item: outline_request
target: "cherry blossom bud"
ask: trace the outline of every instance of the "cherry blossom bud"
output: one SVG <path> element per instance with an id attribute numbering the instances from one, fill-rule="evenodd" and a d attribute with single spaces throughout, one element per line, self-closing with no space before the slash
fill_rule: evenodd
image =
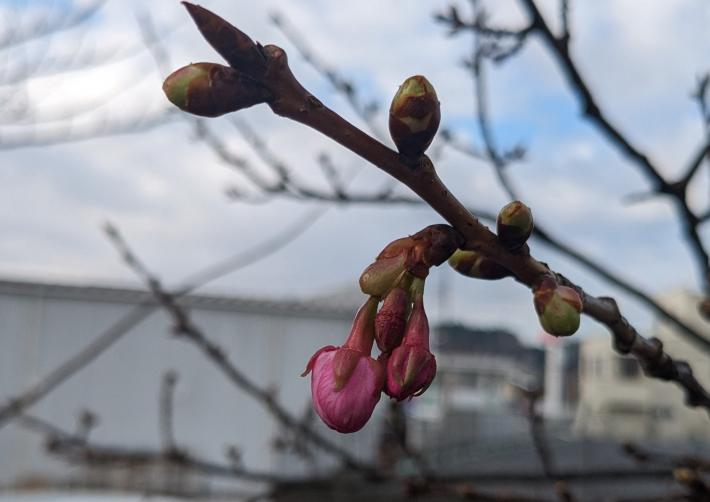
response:
<path id="1" fill-rule="evenodd" d="M 423 280 L 416 281 L 412 288 L 415 294 L 413 309 L 408 322 L 403 342 L 399 347 L 395 348 L 387 359 L 387 374 L 385 392 L 399 401 L 422 394 L 429 386 L 433 380 L 436 372 L 436 361 L 429 348 L 429 326 L 423 303 Z"/>
<path id="2" fill-rule="evenodd" d="M 232 68 L 214 63 L 194 63 L 177 70 L 166 78 L 163 85 L 163 90 L 169 100 L 176 106 L 182 110 L 200 116 L 214 117 L 265 102 L 269 99 L 270 95 L 264 87 Z"/>
<path id="3" fill-rule="evenodd" d="M 405 287 L 399 285 L 394 288 L 385 296 L 382 307 L 375 317 L 375 338 L 378 348 L 383 352 L 390 352 L 400 344 L 404 335 L 409 304 L 409 295 Z"/>
<path id="4" fill-rule="evenodd" d="M 374 318 L 378 302 L 377 297 L 371 297 L 356 314 L 350 334 L 342 347 L 327 346 L 320 349 L 312 356 L 302 377 L 312 372 L 311 388 L 313 404 L 317 413 L 326 425 L 340 433 L 348 433 L 360 430 L 367 422 L 372 414 L 377 403 L 384 385 L 384 367 L 381 362 L 370 357 L 374 336 Z"/>
<path id="5" fill-rule="evenodd" d="M 440 105 L 434 88 L 425 77 L 417 75 L 407 78 L 399 88 L 392 101 L 389 116 L 389 127 L 391 136 L 400 153 L 406 157 L 419 158 L 431 143 L 438 129 L 440 121 Z"/>
<path id="6" fill-rule="evenodd" d="M 248 75 L 254 79 L 259 80 L 267 70 L 267 61 L 263 49 L 244 33 L 216 14 L 200 6 L 187 2 L 183 3 L 201 33 L 212 47 L 234 68 L 243 73 Z"/>
<path id="7" fill-rule="evenodd" d="M 532 233 L 533 227 L 533 220 L 531 211 L 526 205 L 519 201 L 513 201 L 502 208 L 498 214 L 497 223 L 497 233 L 500 241 L 507 249 L 514 250 L 519 248 L 525 243 Z"/>
<path id="8" fill-rule="evenodd" d="M 490 280 L 495 280 L 510 276 L 511 274 L 509 270 L 496 262 L 487 258 L 475 251 L 461 250 L 457 250 L 448 260 L 449 265 L 455 270 L 463 275 L 474 278 Z"/>
<path id="9" fill-rule="evenodd" d="M 576 332 L 580 324 L 581 313 L 583 306 L 581 297 L 573 288 L 558 285 L 552 278 L 546 278 L 534 292 L 534 303 L 541 325 L 546 332 L 554 336 L 570 336 Z"/>
<path id="10" fill-rule="evenodd" d="M 398 256 L 383 258 L 379 258 L 365 269 L 361 275 L 359 282 L 362 292 L 369 295 L 381 297 L 385 296 L 387 293 L 405 272 L 405 266 L 407 254 L 403 253 Z"/>

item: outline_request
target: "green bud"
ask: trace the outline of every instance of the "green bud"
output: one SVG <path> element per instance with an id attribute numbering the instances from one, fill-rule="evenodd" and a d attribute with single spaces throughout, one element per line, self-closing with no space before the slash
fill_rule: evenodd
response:
<path id="1" fill-rule="evenodd" d="M 533 229 L 533 220 L 531 211 L 526 205 L 519 201 L 513 201 L 502 208 L 498 214 L 497 223 L 497 233 L 500 241 L 507 249 L 514 250 L 520 248 L 527 240 L 531 234 Z"/>
<path id="2" fill-rule="evenodd" d="M 510 276 L 509 270 L 494 261 L 483 256 L 479 253 L 475 251 L 462 250 L 458 249 L 449 259 L 448 262 L 451 267 L 462 275 L 478 279 L 495 280 Z"/>
<path id="3" fill-rule="evenodd" d="M 441 117 L 440 106 L 435 90 L 428 80 L 424 76 L 417 75 L 408 78 L 399 88 L 392 101 L 389 116 L 389 128 L 391 136 L 400 153 L 406 157 L 419 158 L 431 143 L 438 129 Z"/>
<path id="4" fill-rule="evenodd" d="M 361 290 L 365 294 L 378 297 L 384 297 L 398 282 L 405 272 L 405 265 L 407 257 L 407 253 L 402 253 L 396 256 L 379 258 L 365 269 L 361 275 L 359 282 Z"/>
<path id="5" fill-rule="evenodd" d="M 579 327 L 583 305 L 580 295 L 573 288 L 557 285 L 553 279 L 547 279 L 534 291 L 534 305 L 542 327 L 548 333 L 554 336 L 569 336 L 575 333 Z"/>
<path id="6" fill-rule="evenodd" d="M 194 63 L 179 69 L 166 78 L 163 85 L 163 90 L 169 100 L 181 110 L 200 116 L 215 117 L 270 100 L 270 95 L 264 87 L 232 68 L 214 63 Z"/>

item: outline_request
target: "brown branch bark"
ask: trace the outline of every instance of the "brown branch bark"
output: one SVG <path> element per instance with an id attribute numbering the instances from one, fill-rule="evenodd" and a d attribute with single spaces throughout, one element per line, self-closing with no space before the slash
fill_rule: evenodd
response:
<path id="1" fill-rule="evenodd" d="M 526 247 L 517 252 L 511 252 L 499 243 L 496 235 L 483 225 L 460 203 L 440 180 L 431 161 L 425 155 L 415 162 L 407 161 L 390 149 L 351 124 L 322 103 L 299 83 L 289 68 L 285 51 L 271 44 L 262 49 L 265 60 L 263 74 L 259 81 L 274 97 L 268 104 L 275 113 L 313 128 L 376 166 L 411 189 L 460 233 L 463 239 L 463 248 L 476 251 L 509 269 L 518 281 L 533 289 L 546 277 L 558 278 L 547 266 L 533 258 Z M 663 351 L 660 342 L 642 338 L 621 314 L 615 302 L 608 298 L 596 298 L 587 294 L 579 287 L 566 281 L 581 293 L 584 301 L 583 312 L 608 327 L 614 338 L 616 349 L 623 353 L 631 353 L 640 360 L 649 376 L 674 381 L 684 389 L 687 403 L 692 406 L 701 406 L 710 412 L 710 396 L 694 377 L 687 363 L 675 361 Z M 251 39 L 219 17 L 206 10 L 184 2 L 206 39 L 229 60 L 236 58 Z M 239 41 L 231 46 L 224 44 L 230 38 Z M 252 75 L 261 70 L 260 66 L 251 70 Z"/>
<path id="2" fill-rule="evenodd" d="M 565 38 L 556 36 L 551 30 L 534 0 L 520 0 L 521 4 L 528 15 L 533 31 L 539 35 L 555 57 L 569 84 L 580 102 L 586 118 L 593 124 L 609 139 L 610 143 L 616 147 L 630 160 L 634 163 L 649 180 L 657 193 L 669 195 L 674 201 L 684 232 L 701 274 L 701 283 L 706 293 L 710 293 L 710 256 L 698 232 L 699 219 L 689 206 L 686 196 L 685 186 L 688 181 L 673 182 L 666 180 L 657 166 L 615 126 L 611 122 L 598 103 L 578 69 L 571 55 Z M 687 171 L 691 178 L 696 171 L 694 167 Z"/>
<path id="3" fill-rule="evenodd" d="M 388 204 L 421 205 L 425 203 L 421 198 L 395 194 L 389 184 L 382 190 L 355 193 L 342 187 L 334 187 L 332 191 L 323 190 L 299 181 L 292 175 L 296 170 L 277 157 L 268 147 L 257 131 L 249 128 L 248 134 L 244 134 L 244 123 L 232 120 L 239 132 L 263 162 L 273 170 L 277 177 L 277 182 L 265 182 L 246 158 L 235 156 L 224 143 L 202 123 L 200 128 L 203 139 L 222 161 L 244 175 L 261 191 L 262 196 L 255 201 L 262 204 L 275 195 L 297 200 L 327 202 L 338 204 Z M 704 350 L 710 351 L 710 340 L 664 307 L 640 288 L 551 233 L 536 221 L 533 235 L 556 251 L 568 257 L 634 298 L 653 313 L 669 322 L 693 343 Z M 500 152 L 495 144 L 489 123 L 483 61 L 474 54 L 472 69 L 476 88 L 477 114 L 485 149 L 485 154 L 464 146 L 442 131 L 446 144 L 458 151 L 490 163 L 502 187 L 512 200 L 521 199 L 505 171 L 511 161 L 521 159 L 523 150 L 517 147 L 508 152 Z M 292 41 L 303 57 L 330 79 L 336 88 L 343 87 L 344 79 L 333 69 L 324 65 L 291 26 L 279 16 L 274 19 L 277 24 Z M 496 216 L 482 209 L 466 206 L 473 215 L 489 222 L 495 222 Z M 235 189 L 229 193 L 236 199 L 250 201 L 247 194 Z M 361 103 L 356 100 L 352 107 L 357 111 L 361 108 Z M 476 30 L 482 29 L 485 25 L 480 21 L 475 24 Z M 357 94 L 348 82 L 348 93 Z M 494 31 L 499 37 L 504 34 Z M 504 35 L 518 33 L 511 31 Z M 474 47 L 474 53 L 480 48 Z"/>

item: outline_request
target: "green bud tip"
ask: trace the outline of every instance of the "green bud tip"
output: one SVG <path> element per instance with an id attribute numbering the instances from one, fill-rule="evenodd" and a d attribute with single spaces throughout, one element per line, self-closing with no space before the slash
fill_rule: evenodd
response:
<path id="1" fill-rule="evenodd" d="M 169 101 L 179 108 L 184 110 L 188 108 L 189 104 L 189 92 L 191 85 L 200 80 L 209 78 L 209 68 L 206 64 L 200 63 L 196 63 L 180 68 L 167 77 L 163 84 L 163 90 Z"/>
<path id="2" fill-rule="evenodd" d="M 530 210 L 526 205 L 519 201 L 513 201 L 503 207 L 498 214 L 497 223 L 497 233 L 500 241 L 509 249 L 516 249 L 522 246 L 527 240 L 531 234 L 534 226 L 532 214 Z"/>

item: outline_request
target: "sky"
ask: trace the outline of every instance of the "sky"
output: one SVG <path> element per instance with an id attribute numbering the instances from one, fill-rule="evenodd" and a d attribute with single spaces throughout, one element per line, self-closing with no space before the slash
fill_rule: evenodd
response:
<path id="1" fill-rule="evenodd" d="M 176 113 L 167 125 L 79 142 L 38 147 L 4 148 L 31 130 L 52 134 L 69 110 L 86 110 L 72 125 L 78 132 L 88 125 L 158 115 L 171 108 L 160 91 L 164 74 L 144 46 L 136 19 L 149 13 L 174 69 L 193 61 L 221 61 L 194 29 L 178 1 L 109 0 L 97 14 L 74 29 L 0 52 L 3 69 L 95 54 L 107 60 L 98 67 L 41 75 L 22 90 L 20 103 L 29 104 L 35 112 L 31 117 L 1 117 L 0 129 L 0 277 L 86 284 L 136 285 L 136 280 L 121 262 L 100 229 L 107 220 L 116 225 L 146 264 L 169 286 L 208 265 L 252 247 L 302 219 L 319 204 L 281 200 L 256 205 L 229 199 L 227 189 L 254 190 L 195 137 L 189 124 Z M 488 67 L 491 119 L 496 140 L 500 146 L 526 145 L 527 159 L 509 168 L 514 184 L 540 224 L 654 295 L 679 287 L 698 289 L 697 272 L 671 205 L 660 198 L 629 205 L 626 197 L 646 190 L 646 179 L 581 117 L 580 109 L 548 51 L 533 38 L 519 55 L 504 64 Z M 278 1 L 207 0 L 201 2 L 261 42 L 278 44 L 286 50 L 296 77 L 326 104 L 362 128 L 366 127 L 320 74 L 308 65 L 268 17 L 278 11 L 296 27 L 323 60 L 355 83 L 362 99 L 378 102 L 385 111 L 398 86 L 408 75 L 423 74 L 435 85 L 442 107 L 442 125 L 472 144 L 479 144 L 471 77 L 460 64 L 472 47 L 469 35 L 450 36 L 432 17 L 452 3 L 445 0 L 414 4 L 405 0 L 340 2 L 322 0 Z M 571 3 L 572 54 L 607 115 L 669 175 L 678 174 L 702 140 L 703 131 L 697 108 L 690 96 L 699 75 L 710 70 L 710 5 L 703 0 L 663 1 L 606 0 Z M 387 242 L 443 220 L 428 208 L 350 205 L 331 208 L 292 244 L 259 262 L 213 283 L 203 291 L 262 297 L 346 295 L 354 298 L 359 274 Z M 506 326 L 531 343 L 540 334 L 529 291 L 509 279 L 492 283 L 468 280 L 443 266 L 431 272 L 427 292 L 430 316 L 484 326 Z M 341 170 L 358 172 L 352 189 L 366 190 L 381 186 L 387 178 L 341 147 L 298 124 L 277 117 L 262 105 L 235 114 L 255 129 L 298 178 L 326 186 L 315 158 L 326 151 Z M 508 201 L 488 165 L 444 148 L 436 161 L 439 174 L 463 202 L 495 212 Z M 615 295 L 631 322 L 646 331 L 653 320 L 637 303 L 540 243 L 531 241 L 532 253 L 595 295 Z M 45 14 L 91 3 L 87 1 L 0 1 L 0 14 L 20 27 Z M 226 117 L 210 121 L 235 153 L 266 170 Z M 491 22 L 520 27 L 525 20 L 515 0 L 487 2 Z M 709 183 L 707 166 L 691 190 L 693 208 L 707 208 Z M 551 25 L 558 26 L 554 1 L 539 2 Z M 580 331 L 585 335 L 602 332 L 600 327 L 586 318 Z M 379 127 L 386 131 L 386 113 L 377 116 Z M 454 2 L 468 15 L 469 3 Z M 710 224 L 702 234 L 710 242 Z"/>

